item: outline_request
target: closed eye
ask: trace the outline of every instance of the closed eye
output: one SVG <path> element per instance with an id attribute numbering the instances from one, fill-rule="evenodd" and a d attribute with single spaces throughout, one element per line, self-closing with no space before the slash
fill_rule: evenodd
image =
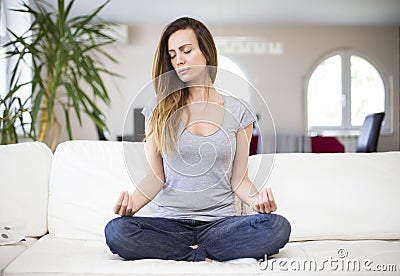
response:
<path id="1" fill-rule="evenodd" d="M 176 55 L 176 54 L 175 50 L 168 50 L 168 53 L 171 59 L 173 59 Z"/>

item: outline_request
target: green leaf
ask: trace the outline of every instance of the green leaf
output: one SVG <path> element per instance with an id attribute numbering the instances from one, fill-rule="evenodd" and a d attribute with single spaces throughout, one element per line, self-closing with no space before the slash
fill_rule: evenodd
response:
<path id="1" fill-rule="evenodd" d="M 65 18 L 67 18 L 69 14 L 73 4 L 74 4 L 75 0 L 71 0 L 73 1 L 70 1 L 66 9 L 65 10 Z"/>
<path id="2" fill-rule="evenodd" d="M 67 83 L 64 84 L 64 85 L 68 94 L 68 98 L 69 96 L 72 100 L 74 109 L 79 121 L 79 124 L 82 125 L 82 122 L 80 112 L 80 101 L 81 101 L 74 91 L 74 90 L 71 84 Z M 66 122 L 69 123 L 68 121 L 66 117 Z"/>
<path id="3" fill-rule="evenodd" d="M 65 108 L 64 109 L 65 119 L 67 128 L 68 136 L 69 140 L 72 140 L 73 138 L 71 129 L 70 120 L 69 113 L 69 109 Z"/>

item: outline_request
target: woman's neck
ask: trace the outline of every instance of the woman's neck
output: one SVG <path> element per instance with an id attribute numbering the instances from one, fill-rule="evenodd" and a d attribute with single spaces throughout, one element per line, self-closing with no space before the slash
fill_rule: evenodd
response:
<path id="1" fill-rule="evenodd" d="M 201 102 L 207 102 L 205 101 L 212 102 L 219 102 L 221 97 L 219 93 L 212 87 L 190 87 L 189 90 L 189 94 L 188 103 Z"/>

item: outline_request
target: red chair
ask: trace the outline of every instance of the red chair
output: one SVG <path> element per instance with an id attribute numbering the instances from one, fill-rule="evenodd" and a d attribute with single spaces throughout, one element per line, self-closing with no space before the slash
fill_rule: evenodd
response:
<path id="1" fill-rule="evenodd" d="M 315 153 L 344 153 L 345 149 L 342 143 L 335 137 L 313 136 L 315 137 L 311 137 L 311 144 L 312 152 Z"/>

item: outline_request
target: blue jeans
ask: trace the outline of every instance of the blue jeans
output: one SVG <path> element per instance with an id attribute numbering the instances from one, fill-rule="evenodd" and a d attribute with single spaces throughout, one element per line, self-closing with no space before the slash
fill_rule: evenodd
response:
<path id="1" fill-rule="evenodd" d="M 277 253 L 288 242 L 291 229 L 289 222 L 282 216 L 275 214 L 256 214 L 245 216 L 232 216 L 210 222 L 187 219 L 172 219 L 156 217 L 119 217 L 110 221 L 105 228 L 106 242 L 112 252 L 127 260 L 148 259 L 158 259 L 188 261 L 203 261 L 207 258 L 219 261 L 224 261 L 241 258 L 250 258 L 263 259 L 265 254 L 269 256 Z M 189 246 L 197 244 L 198 248 L 194 249 Z"/>

